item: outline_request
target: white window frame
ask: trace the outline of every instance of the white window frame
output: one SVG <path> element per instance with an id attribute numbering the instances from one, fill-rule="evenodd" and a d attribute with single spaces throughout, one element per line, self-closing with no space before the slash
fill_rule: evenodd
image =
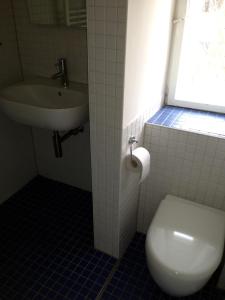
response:
<path id="1" fill-rule="evenodd" d="M 186 10 L 187 4 L 187 0 L 176 0 L 174 15 L 173 20 L 173 25 L 171 43 L 167 75 L 167 79 L 165 97 L 165 104 L 181 107 L 184 107 L 209 111 L 223 113 L 225 113 L 225 106 L 221 106 L 205 104 L 202 103 L 192 102 L 181 100 L 175 100 L 175 92 L 178 74 L 179 68 L 179 62 L 181 51 L 182 42 L 185 20 Z"/>

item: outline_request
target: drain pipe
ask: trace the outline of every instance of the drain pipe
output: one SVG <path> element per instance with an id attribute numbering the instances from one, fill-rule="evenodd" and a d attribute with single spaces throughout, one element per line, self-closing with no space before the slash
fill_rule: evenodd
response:
<path id="1" fill-rule="evenodd" d="M 53 145 L 56 159 L 57 158 L 61 158 L 63 156 L 62 149 L 62 143 L 66 140 L 70 138 L 72 136 L 74 136 L 84 131 L 84 127 L 83 126 L 76 128 L 68 131 L 68 132 L 61 136 L 60 135 L 59 131 L 53 131 Z"/>

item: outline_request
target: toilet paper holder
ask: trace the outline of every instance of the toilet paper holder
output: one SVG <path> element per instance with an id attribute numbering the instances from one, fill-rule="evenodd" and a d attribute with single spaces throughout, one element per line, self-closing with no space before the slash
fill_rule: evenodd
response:
<path id="1" fill-rule="evenodd" d="M 130 151 L 131 161 L 133 157 L 133 145 L 137 143 L 138 143 L 138 141 L 135 136 L 131 136 L 128 141 L 128 143 L 130 146 Z"/>

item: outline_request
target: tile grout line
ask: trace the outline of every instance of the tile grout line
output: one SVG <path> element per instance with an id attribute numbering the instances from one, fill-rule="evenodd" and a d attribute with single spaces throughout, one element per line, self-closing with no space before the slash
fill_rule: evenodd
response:
<path id="1" fill-rule="evenodd" d="M 110 273 L 106 279 L 103 285 L 96 298 L 96 300 L 101 300 L 103 295 L 111 281 L 120 264 L 121 260 L 122 259 L 118 259 L 114 266 L 113 267 Z"/>

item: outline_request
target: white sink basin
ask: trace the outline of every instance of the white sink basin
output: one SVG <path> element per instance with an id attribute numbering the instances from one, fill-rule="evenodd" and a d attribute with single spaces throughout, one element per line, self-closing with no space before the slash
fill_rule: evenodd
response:
<path id="1" fill-rule="evenodd" d="M 10 118 L 15 121 L 26 125 L 60 131 L 68 130 L 76 128 L 88 121 L 88 96 L 87 89 L 78 84 L 71 84 L 67 90 L 59 86 L 59 82 L 55 82 L 51 80 L 46 79 L 40 80 L 41 79 L 28 82 L 22 82 L 8 87 L 0 91 L 0 106 L 4 113 Z"/>

